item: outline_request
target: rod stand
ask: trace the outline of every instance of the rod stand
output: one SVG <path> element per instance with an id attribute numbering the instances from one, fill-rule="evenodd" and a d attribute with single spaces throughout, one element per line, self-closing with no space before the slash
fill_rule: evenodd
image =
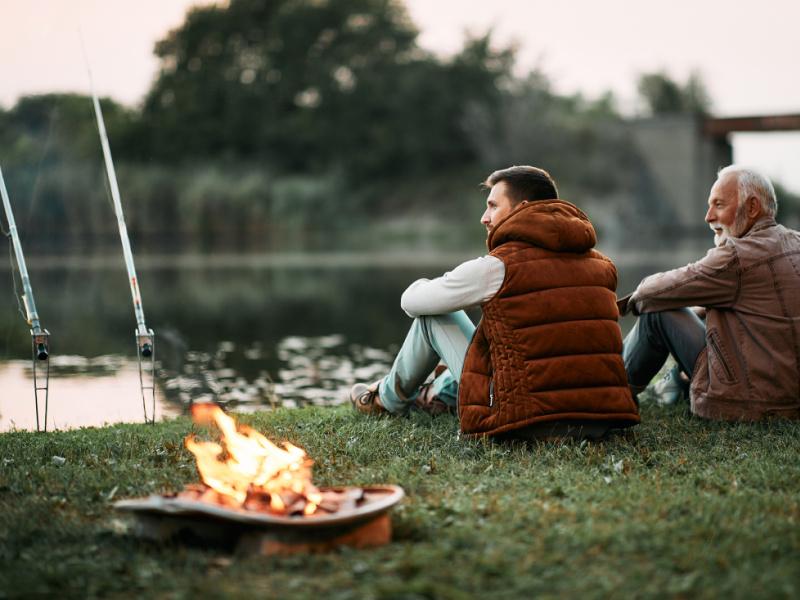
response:
<path id="1" fill-rule="evenodd" d="M 146 423 L 155 424 L 155 336 L 154 331 L 151 329 L 144 333 L 138 330 L 135 332 L 140 383 L 140 389 L 143 403 L 144 419 Z M 150 399 L 151 409 L 150 416 L 148 416 L 147 401 L 148 397 Z M 149 379 L 149 384 L 145 384 L 146 378 Z"/>
<path id="2" fill-rule="evenodd" d="M 46 330 L 41 330 L 37 331 L 31 330 L 32 342 L 32 368 L 34 383 L 34 388 L 37 431 L 47 431 L 47 426 L 49 395 L 49 339 L 50 333 Z M 40 423 L 40 395 L 43 395 L 44 405 L 44 411 L 43 428 Z M 40 383 L 42 368 L 44 372 L 44 384 Z"/>

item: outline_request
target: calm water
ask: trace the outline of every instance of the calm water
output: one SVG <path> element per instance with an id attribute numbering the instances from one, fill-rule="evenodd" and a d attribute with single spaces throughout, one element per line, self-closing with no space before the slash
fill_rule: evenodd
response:
<path id="1" fill-rule="evenodd" d="M 137 264 L 147 323 L 156 332 L 157 414 L 159 418 L 181 413 L 191 400 L 214 399 L 236 410 L 253 410 L 271 406 L 330 405 L 345 402 L 353 381 L 374 379 L 385 373 L 411 321 L 399 308 L 400 293 L 414 278 L 435 276 L 470 255 L 331 255 L 174 257 L 169 259 L 140 257 Z M 134 319 L 123 263 L 115 255 L 85 259 L 55 259 L 28 262 L 42 324 L 51 332 L 50 389 L 48 429 L 143 420 L 134 337 Z M 0 428 L 36 428 L 28 329 L 18 311 L 9 268 L 0 271 Z M 687 262 L 680 256 L 617 257 L 620 274 L 619 294 L 628 293 L 645 274 Z M 626 318 L 621 325 L 626 330 L 633 322 Z"/>

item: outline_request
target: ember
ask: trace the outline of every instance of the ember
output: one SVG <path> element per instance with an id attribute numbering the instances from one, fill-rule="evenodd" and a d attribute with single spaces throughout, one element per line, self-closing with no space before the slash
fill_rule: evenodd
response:
<path id="1" fill-rule="evenodd" d="M 307 504 L 304 498 L 297 496 L 287 502 L 287 494 L 282 494 L 283 501 L 286 502 L 284 510 L 278 511 L 272 510 L 270 498 L 257 493 L 250 493 L 243 505 L 236 505 L 230 498 L 203 484 L 189 484 L 174 497 L 184 500 L 213 503 L 221 506 L 234 507 L 240 506 L 244 509 L 288 516 L 296 516 L 301 515 L 317 517 L 327 513 L 332 513 L 342 510 L 354 510 L 364 499 L 364 492 L 363 488 L 328 489 L 319 491 L 320 501 L 314 513 L 310 515 L 304 511 Z"/>
<path id="2" fill-rule="evenodd" d="M 201 479 L 208 488 L 188 488 L 183 494 L 191 494 L 193 499 L 217 503 L 226 506 L 237 507 L 283 515 L 312 515 L 318 507 L 333 513 L 344 499 L 355 502 L 358 499 L 346 499 L 333 492 L 322 493 L 311 481 L 312 460 L 308 458 L 304 450 L 287 442 L 282 449 L 250 427 L 239 425 L 214 404 L 196 404 L 191 407 L 194 422 L 205 424 L 215 423 L 221 432 L 221 444 L 199 441 L 192 435 L 186 436 L 185 445 L 195 455 Z"/>

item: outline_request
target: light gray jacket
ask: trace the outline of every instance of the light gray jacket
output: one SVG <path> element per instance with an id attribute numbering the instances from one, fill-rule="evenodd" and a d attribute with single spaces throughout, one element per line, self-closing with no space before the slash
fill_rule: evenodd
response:
<path id="1" fill-rule="evenodd" d="M 706 306 L 706 347 L 698 357 L 691 385 L 691 406 L 694 413 L 704 418 L 735 420 L 756 420 L 773 415 L 800 419 L 800 233 L 777 224 L 773 218 L 761 218 L 742 238 L 730 238 L 720 247 L 713 248 L 700 260 L 684 267 L 648 277 L 636 289 L 629 302 L 637 313 L 652 312 L 690 306 Z"/>

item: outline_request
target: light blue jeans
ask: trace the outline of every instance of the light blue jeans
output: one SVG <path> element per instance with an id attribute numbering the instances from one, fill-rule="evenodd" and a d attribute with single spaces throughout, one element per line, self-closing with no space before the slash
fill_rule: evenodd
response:
<path id="1" fill-rule="evenodd" d="M 463 310 L 453 313 L 419 317 L 415 318 L 389 373 L 379 384 L 380 403 L 390 412 L 402 414 L 408 411 L 414 402 L 422 385 L 441 360 L 449 369 L 435 379 L 432 392 L 442 401 L 451 406 L 455 406 L 457 402 L 458 383 L 460 379 L 466 352 L 475 330 L 475 326 Z"/>

